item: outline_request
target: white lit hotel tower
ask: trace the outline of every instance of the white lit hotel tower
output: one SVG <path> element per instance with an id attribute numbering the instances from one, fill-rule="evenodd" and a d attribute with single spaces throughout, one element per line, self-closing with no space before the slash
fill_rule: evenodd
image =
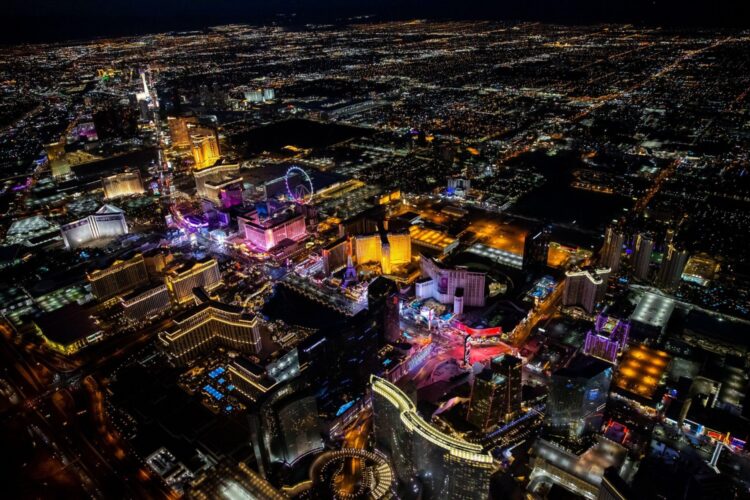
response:
<path id="1" fill-rule="evenodd" d="M 593 313 L 596 304 L 603 300 L 607 289 L 607 283 L 610 272 L 610 269 L 596 269 L 592 270 L 567 271 L 563 292 L 562 303 L 566 306 L 580 306 L 589 314 Z"/>
<path id="2" fill-rule="evenodd" d="M 86 245 L 91 242 L 101 238 L 114 237 L 128 233 L 128 227 L 125 218 L 124 212 L 120 209 L 111 205 L 105 204 L 94 213 L 86 217 L 70 223 L 61 226 L 61 232 L 66 248 L 72 250 Z"/>
<path id="3" fill-rule="evenodd" d="M 415 404 L 398 387 L 383 379 L 373 375 L 371 379 L 376 448 L 388 456 L 404 492 L 401 498 L 408 499 L 420 497 L 419 487 L 413 488 L 415 480 L 421 487 L 421 497 L 425 500 L 452 499 L 467 500 L 488 498 L 490 477 L 495 468 L 491 454 L 483 450 L 481 445 L 465 441 L 443 433 L 422 418 L 417 412 Z"/>
<path id="4" fill-rule="evenodd" d="M 450 304 L 457 305 L 455 299 L 457 293 L 459 296 L 459 303 L 462 310 L 464 306 L 473 307 L 484 307 L 486 298 L 485 289 L 486 273 L 482 272 L 470 271 L 467 267 L 443 268 L 434 260 L 423 255 L 419 257 L 422 278 L 415 284 L 415 292 L 418 299 L 433 298 L 443 304 Z"/>

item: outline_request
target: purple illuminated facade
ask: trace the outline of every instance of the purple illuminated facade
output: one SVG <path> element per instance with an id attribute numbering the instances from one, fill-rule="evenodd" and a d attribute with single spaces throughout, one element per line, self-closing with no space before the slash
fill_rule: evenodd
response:
<path id="1" fill-rule="evenodd" d="M 586 337 L 584 348 L 584 353 L 588 355 L 596 357 L 614 364 L 618 356 L 622 351 L 627 342 L 630 328 L 630 322 L 613 318 L 602 313 L 597 316 L 593 330 L 589 331 Z"/>

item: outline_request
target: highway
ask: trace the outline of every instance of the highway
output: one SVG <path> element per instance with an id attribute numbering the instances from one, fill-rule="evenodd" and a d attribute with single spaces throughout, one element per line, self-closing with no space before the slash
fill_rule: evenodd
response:
<path id="1" fill-rule="evenodd" d="M 107 347 L 110 354 L 99 356 L 75 370 L 56 375 L 47 367 L 51 364 L 36 361 L 47 357 L 48 353 L 28 346 L 22 347 L 15 343 L 12 328 L 3 321 L 0 325 L 0 358 L 4 367 L 2 376 L 20 397 L 21 401 L 0 413 L 0 420 L 6 428 L 19 425 L 30 430 L 31 447 L 48 450 L 49 457 L 44 459 L 46 467 L 50 469 L 46 477 L 69 481 L 72 474 L 84 493 L 91 498 L 119 498 L 123 497 L 162 498 L 174 495 L 168 487 L 148 473 L 136 457 L 128 453 L 116 432 L 109 427 L 103 408 L 103 395 L 95 377 L 150 341 L 162 325 L 153 325 L 136 334 L 113 339 Z M 34 477 L 22 477 L 18 487 L 34 487 Z"/>

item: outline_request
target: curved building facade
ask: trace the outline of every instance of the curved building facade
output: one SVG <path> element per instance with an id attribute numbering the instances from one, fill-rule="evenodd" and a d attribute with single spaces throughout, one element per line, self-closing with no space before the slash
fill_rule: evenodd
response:
<path id="1" fill-rule="evenodd" d="M 371 376 L 376 446 L 390 458 L 400 485 L 411 485 L 416 478 L 422 487 L 421 496 L 425 499 L 479 499 L 488 497 L 490 477 L 494 470 L 493 458 L 481 445 L 458 439 L 441 432 L 420 416 L 410 398 L 397 387 L 389 382 L 376 376 Z M 413 489 L 404 489 L 403 498 L 417 497 Z"/>
<path id="2" fill-rule="evenodd" d="M 65 247 L 72 250 L 87 245 L 87 244 L 100 238 L 115 237 L 128 233 L 128 228 L 125 218 L 124 212 L 120 209 L 111 205 L 105 204 L 93 214 L 86 217 L 61 226 L 61 231 Z"/>
<path id="3" fill-rule="evenodd" d="M 187 364 L 199 356 L 220 346 L 225 348 L 244 353 L 257 354 L 261 348 L 259 321 L 256 316 L 243 313 L 243 308 L 208 300 L 174 318 L 175 326 L 169 330 L 160 332 L 158 336 L 162 347 L 177 365 Z"/>

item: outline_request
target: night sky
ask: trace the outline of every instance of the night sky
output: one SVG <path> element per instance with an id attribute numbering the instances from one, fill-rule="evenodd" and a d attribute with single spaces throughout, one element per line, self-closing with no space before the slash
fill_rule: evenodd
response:
<path id="1" fill-rule="evenodd" d="M 344 22 L 352 16 L 371 15 L 378 19 L 426 18 L 431 19 L 490 19 L 535 21 L 571 24 L 606 22 L 664 25 L 670 27 L 716 26 L 750 27 L 750 2 L 742 0 L 514 0 L 463 2 L 452 0 L 265 0 L 5 0 L 3 10 L 6 15 L 0 40 L 6 43 L 89 38 L 197 28 L 232 22 L 257 23 L 303 24 L 309 22 Z"/>

